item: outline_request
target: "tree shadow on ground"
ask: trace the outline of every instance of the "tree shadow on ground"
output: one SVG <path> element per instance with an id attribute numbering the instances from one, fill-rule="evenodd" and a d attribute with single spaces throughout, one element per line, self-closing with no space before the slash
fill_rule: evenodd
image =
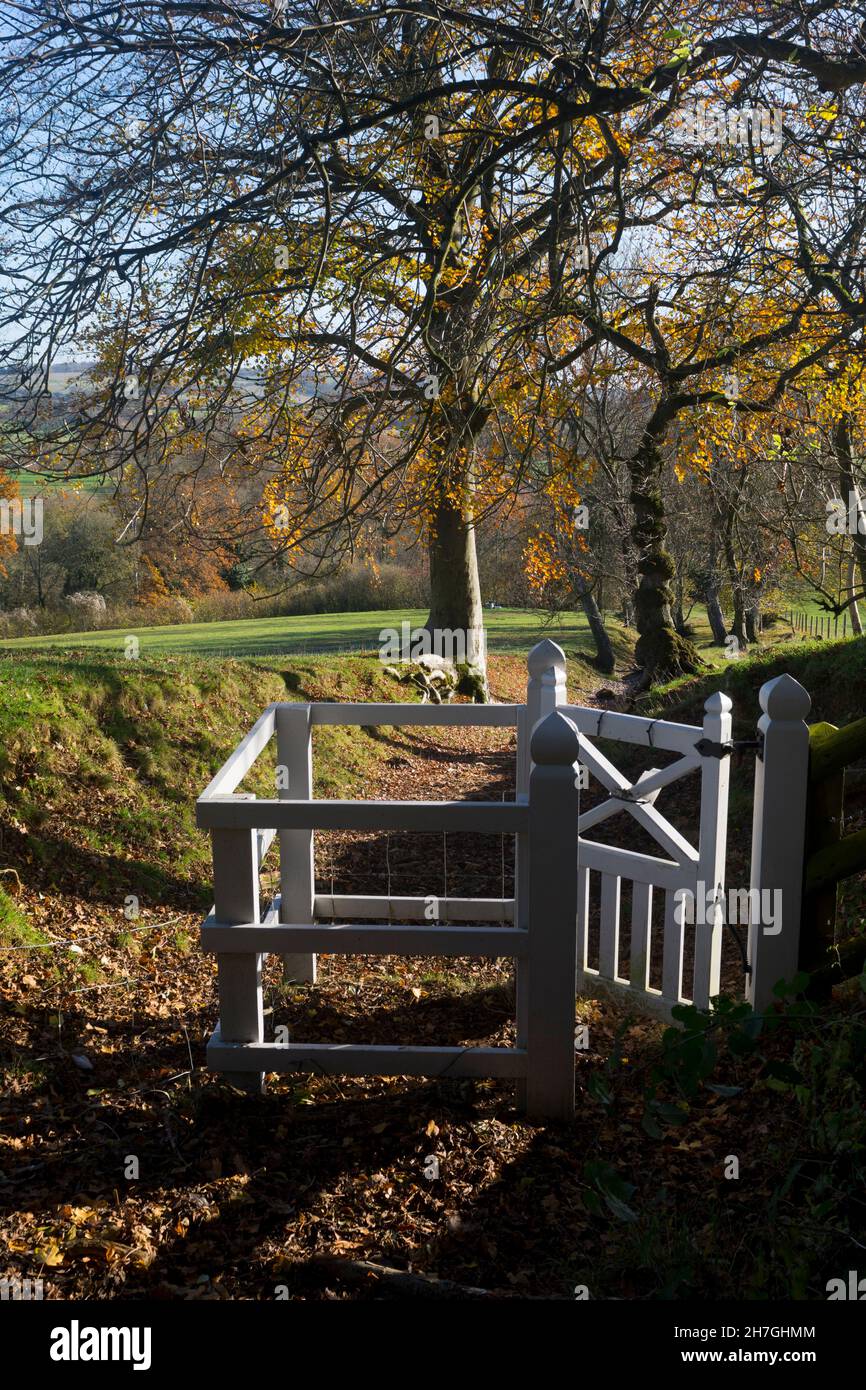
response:
<path id="1" fill-rule="evenodd" d="M 28 887 L 37 892 L 53 895 L 67 893 L 84 902 L 116 908 L 128 892 L 153 903 L 168 904 L 180 910 L 207 911 L 209 889 L 201 878 L 179 875 L 145 860 L 84 848 L 63 837 L 32 832 L 25 833 L 5 825 L 0 828 L 0 848 L 5 863 L 26 872 Z"/>

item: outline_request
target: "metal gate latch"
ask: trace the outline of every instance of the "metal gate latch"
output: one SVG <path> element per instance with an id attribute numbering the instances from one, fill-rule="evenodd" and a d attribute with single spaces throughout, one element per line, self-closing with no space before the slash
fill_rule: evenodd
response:
<path id="1" fill-rule="evenodd" d="M 763 734 L 759 734 L 758 736 L 752 739 L 747 739 L 735 741 L 733 743 L 734 752 L 738 754 L 751 750 L 755 751 L 758 758 L 762 760 L 763 754 L 763 747 L 764 743 Z"/>
<path id="2" fill-rule="evenodd" d="M 763 747 L 763 735 L 755 738 L 718 743 L 706 738 L 699 739 L 693 747 L 703 756 L 720 758 L 728 756 L 732 753 L 740 754 L 753 749 L 758 757 L 762 759 Z"/>
<path id="3" fill-rule="evenodd" d="M 707 738 L 702 738 L 693 746 L 702 756 L 720 758 L 729 756 L 735 745 L 731 742 L 721 743 L 715 742 Z"/>

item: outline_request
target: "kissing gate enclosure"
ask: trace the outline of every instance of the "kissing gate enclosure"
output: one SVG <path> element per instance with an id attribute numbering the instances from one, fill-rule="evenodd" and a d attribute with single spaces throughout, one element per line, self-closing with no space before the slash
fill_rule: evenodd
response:
<path id="1" fill-rule="evenodd" d="M 575 994 L 605 989 L 626 992 L 636 1003 L 669 1017 L 672 1006 L 688 1000 L 703 1008 L 719 990 L 722 914 L 699 914 L 693 927 L 684 922 L 677 894 L 705 886 L 724 892 L 732 702 L 720 692 L 707 699 L 703 725 L 685 725 L 567 704 L 565 654 L 547 639 L 530 653 L 526 702 L 513 705 L 278 703 L 268 708 L 222 767 L 197 802 L 197 823 L 212 833 L 214 908 L 200 930 L 202 945 L 218 959 L 219 1023 L 207 1047 L 208 1064 L 245 1089 L 259 1091 L 267 1072 L 515 1078 L 520 1101 L 537 1117 L 566 1118 L 574 1113 Z M 266 954 L 282 955 L 288 979 L 315 982 L 317 953 L 512 957 L 516 976 L 516 1039 L 514 1047 L 366 1046 L 265 1041 L 261 965 Z M 312 799 L 312 727 L 316 725 L 464 725 L 517 729 L 515 801 L 344 801 Z M 429 898 L 316 894 L 312 838 L 316 830 L 497 832 L 516 836 L 514 898 L 441 898 L 437 923 L 425 920 Z M 750 926 L 751 1001 L 762 1008 L 771 986 L 796 959 L 795 855 L 785 858 L 776 805 L 764 792 L 765 766 L 756 784 L 754 887 L 787 886 L 786 940 L 764 953 L 759 922 Z M 763 753 L 795 766 L 804 741 L 808 695 L 785 675 L 761 690 Z M 693 773 L 701 777 L 696 844 L 687 839 L 654 805 L 662 789 Z M 596 746 L 600 738 L 677 755 L 665 767 L 648 768 L 632 782 Z M 274 736 L 278 768 L 285 769 L 276 800 L 263 800 L 235 790 Z M 619 812 L 625 832 L 636 823 L 658 849 L 650 854 L 591 838 L 592 830 Z M 261 911 L 258 873 L 275 837 L 279 843 L 280 893 Z M 580 814 L 580 783 L 588 773 L 608 794 L 600 803 Z M 781 829 L 797 834 L 796 805 Z M 764 971 L 756 969 L 761 953 L 772 957 Z"/>

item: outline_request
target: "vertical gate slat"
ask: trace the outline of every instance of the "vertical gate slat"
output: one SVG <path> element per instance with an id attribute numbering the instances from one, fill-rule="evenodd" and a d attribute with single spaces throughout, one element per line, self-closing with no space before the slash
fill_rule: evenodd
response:
<path id="1" fill-rule="evenodd" d="M 587 964 L 590 873 L 589 868 L 579 867 L 578 872 L 577 931 L 577 941 L 576 964 L 577 975 L 586 970 Z"/>
<path id="2" fill-rule="evenodd" d="M 630 969 L 630 983 L 633 989 L 645 991 L 649 985 L 650 965 L 650 937 L 652 906 L 652 885 L 635 881 L 633 885 L 631 924 Z"/>
<path id="3" fill-rule="evenodd" d="M 602 978 L 612 980 L 616 978 L 618 958 L 621 878 L 610 874 L 602 874 L 600 921 L 599 973 Z"/>
<path id="4" fill-rule="evenodd" d="M 662 976 L 662 994 L 665 1001 L 671 1004 L 679 1003 L 681 995 L 684 934 L 683 912 L 679 911 L 675 893 L 671 890 L 666 890 L 665 898 Z"/>
<path id="5" fill-rule="evenodd" d="M 699 862 L 697 872 L 697 893 L 712 897 L 724 891 L 728 808 L 730 776 L 730 757 L 705 756 L 702 764 L 699 845 Z M 692 999 L 697 1007 L 706 1008 L 711 998 L 719 994 L 723 921 L 720 911 L 714 909 L 704 915 L 709 920 L 701 921 L 696 913 Z M 719 691 L 705 701 L 703 727 L 705 740 L 725 746 L 732 736 L 731 699 Z"/>

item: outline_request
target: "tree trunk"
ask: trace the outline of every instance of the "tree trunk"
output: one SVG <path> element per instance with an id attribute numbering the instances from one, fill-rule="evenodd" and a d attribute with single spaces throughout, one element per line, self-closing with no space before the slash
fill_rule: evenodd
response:
<path id="1" fill-rule="evenodd" d="M 40 609 L 45 610 L 47 603 L 44 587 L 43 566 L 40 547 L 26 547 L 25 556 L 35 585 L 37 604 Z"/>
<path id="2" fill-rule="evenodd" d="M 747 648 L 748 642 L 745 625 L 745 612 L 739 588 L 735 588 L 733 596 L 733 618 L 729 635 L 734 637 L 741 648 Z"/>
<path id="3" fill-rule="evenodd" d="M 727 634 L 727 630 L 724 617 L 719 600 L 719 588 L 717 580 L 711 576 L 706 582 L 704 589 L 704 598 L 708 619 L 712 634 L 714 645 L 724 646 Z"/>
<path id="4" fill-rule="evenodd" d="M 611 674 L 615 668 L 615 660 L 612 645 L 596 601 L 591 589 L 586 583 L 578 578 L 575 588 L 576 594 L 587 620 L 596 647 L 596 664 L 602 673 Z"/>
<path id="5" fill-rule="evenodd" d="M 451 495 L 440 494 L 432 514 L 429 544 L 430 590 L 431 606 L 427 624 L 435 651 L 465 661 L 480 672 L 475 696 L 482 701 L 488 699 L 485 635 L 474 526 L 468 504 L 461 508 Z"/>
<path id="6" fill-rule="evenodd" d="M 850 595 L 848 605 L 851 618 L 852 634 L 857 635 L 863 635 L 863 625 L 859 610 L 856 596 L 857 588 L 857 559 L 853 553 L 849 560 L 847 591 Z"/>
<path id="7" fill-rule="evenodd" d="M 639 636 L 635 651 L 636 660 L 643 669 L 645 684 L 701 670 L 704 666 L 694 645 L 675 631 L 672 618 L 670 582 L 674 572 L 673 562 L 664 545 L 666 531 L 665 516 L 660 483 L 661 463 L 655 438 L 648 433 L 630 464 L 632 487 L 630 498 L 634 515 L 632 534 L 639 556 L 637 568 L 640 577 L 635 596 L 636 624 Z"/>
<path id="8" fill-rule="evenodd" d="M 759 603 L 758 599 L 753 604 L 748 607 L 745 612 L 745 625 L 746 635 L 748 642 L 754 644 L 758 643 L 761 629 L 761 617 Z"/>
<path id="9" fill-rule="evenodd" d="M 731 534 L 732 517 L 729 513 L 724 539 L 724 551 L 729 583 L 731 590 L 733 610 L 733 617 L 730 633 L 736 640 L 740 648 L 745 649 L 748 644 L 745 626 L 745 610 L 741 580 L 736 561 Z"/>
<path id="10" fill-rule="evenodd" d="M 447 404 L 444 392 L 430 427 L 431 452 L 439 464 L 438 480 L 430 498 L 428 536 L 430 583 L 430 611 L 427 623 L 435 651 L 471 668 L 464 675 L 463 693 L 471 693 L 479 703 L 489 700 L 486 643 L 473 511 L 474 488 L 472 461 L 475 445 L 490 412 L 480 407 L 472 392 L 451 399 L 453 392 L 449 386 Z M 439 326 L 439 333 L 447 332 L 447 320 Z"/>

